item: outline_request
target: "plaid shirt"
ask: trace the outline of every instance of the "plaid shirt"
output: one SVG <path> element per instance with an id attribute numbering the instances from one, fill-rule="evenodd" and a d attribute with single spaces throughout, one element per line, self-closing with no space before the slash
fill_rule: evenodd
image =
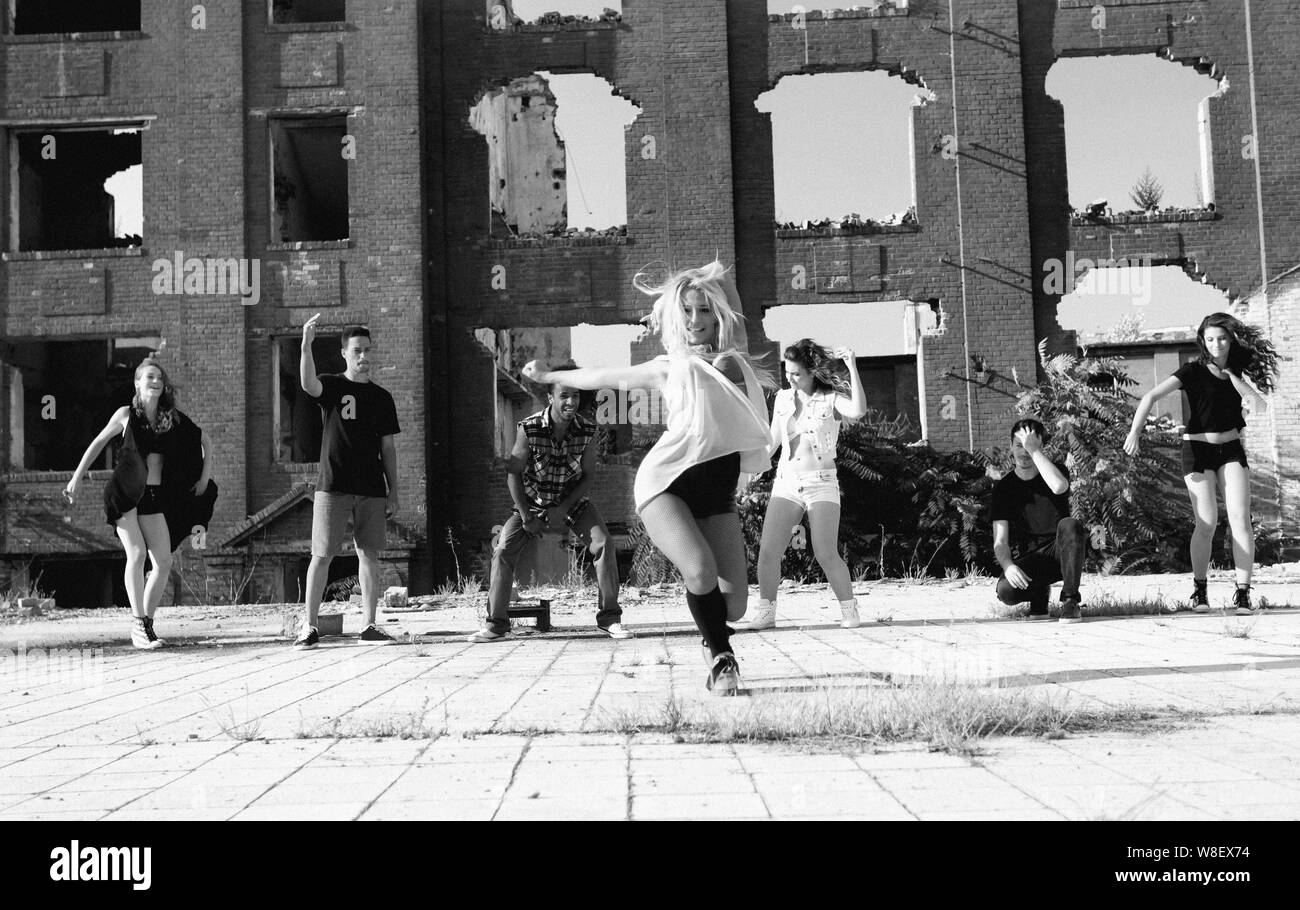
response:
<path id="1" fill-rule="evenodd" d="M 597 428 L 594 422 L 580 414 L 575 414 L 562 440 L 557 443 L 554 438 L 550 406 L 518 423 L 518 429 L 528 437 L 530 454 L 522 476 L 525 493 L 535 506 L 530 511 L 541 517 L 547 509 L 562 502 L 583 477 L 582 461 L 585 450 L 596 434 Z M 569 520 L 576 518 L 587 504 L 585 497 L 571 509 Z"/>

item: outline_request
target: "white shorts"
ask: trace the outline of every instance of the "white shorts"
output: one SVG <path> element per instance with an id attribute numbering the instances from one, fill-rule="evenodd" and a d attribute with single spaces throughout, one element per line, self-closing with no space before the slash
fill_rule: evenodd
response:
<path id="1" fill-rule="evenodd" d="M 771 496 L 785 499 L 800 504 L 806 511 L 813 503 L 824 502 L 840 505 L 841 497 L 836 470 L 802 471 L 785 471 L 778 469 L 771 491 Z"/>

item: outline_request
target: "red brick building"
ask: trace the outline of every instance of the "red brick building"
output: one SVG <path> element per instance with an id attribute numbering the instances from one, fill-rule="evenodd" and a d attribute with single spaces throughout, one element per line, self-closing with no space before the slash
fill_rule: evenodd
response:
<path id="1" fill-rule="evenodd" d="M 336 330 L 350 321 L 370 324 L 382 362 L 377 379 L 397 400 L 403 509 L 392 529 L 385 581 L 423 590 L 450 570 L 454 537 L 462 561 L 480 548 L 509 508 L 498 455 L 509 409 L 530 407 L 510 375 L 530 353 L 523 328 L 636 323 L 647 305 L 630 280 L 650 263 L 733 262 L 752 331 L 765 307 L 796 304 L 915 301 L 919 414 L 926 437 L 938 447 L 980 447 L 1002 441 L 1014 380 L 1035 375 L 1037 339 L 1068 348 L 1042 275 L 1068 256 L 1174 264 L 1230 293 L 1284 350 L 1295 345 L 1297 299 L 1284 276 L 1300 258 L 1296 226 L 1300 0 L 1112 0 L 1099 29 L 1096 5 L 1075 0 L 919 0 L 857 11 L 769 17 L 757 0 L 623 0 L 620 17 L 519 24 L 503 0 L 220 0 L 196 5 L 147 0 L 90 4 L 12 0 L 0 40 L 0 158 L 5 216 L 0 233 L 0 588 L 41 570 L 63 599 L 107 600 L 121 552 L 98 504 L 99 469 L 72 510 L 58 496 L 79 456 L 125 390 L 141 353 L 159 347 L 186 409 L 213 439 L 221 499 L 204 549 L 182 548 L 177 596 L 294 600 L 306 556 L 315 447 L 312 410 L 295 386 L 298 337 L 304 319 L 322 311 L 322 359 Z M 1066 194 L 1064 111 L 1045 89 L 1048 70 L 1061 56 L 1158 54 L 1216 77 L 1224 88 L 1210 103 L 1214 210 L 1126 219 L 1072 217 Z M 785 75 L 882 69 L 913 83 L 928 100 L 912 110 L 916 216 L 905 223 L 794 230 L 775 226 L 771 122 L 753 102 Z M 511 123 L 547 115 L 546 91 L 527 79 L 539 71 L 596 74 L 640 110 L 625 134 L 627 225 L 621 232 L 518 232 L 524 206 L 548 206 L 539 221 L 553 225 L 563 166 L 552 147 L 528 181 L 529 146 L 505 142 Z M 1251 428 L 1252 460 L 1295 475 L 1298 395 L 1287 378 L 1271 417 Z M 133 166 L 144 176 L 140 235 L 121 229 L 102 181 Z M 597 494 L 615 519 L 627 519 L 630 467 L 612 459 Z M 1295 525 L 1295 485 L 1273 483 L 1257 509 Z"/>

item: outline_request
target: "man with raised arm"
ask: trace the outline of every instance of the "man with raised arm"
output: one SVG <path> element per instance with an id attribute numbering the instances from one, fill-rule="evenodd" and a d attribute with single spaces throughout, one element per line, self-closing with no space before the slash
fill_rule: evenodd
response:
<path id="1" fill-rule="evenodd" d="M 392 395 L 370 379 L 375 366 L 368 327 L 349 325 L 341 332 L 342 353 L 346 366 L 344 373 L 317 375 L 312 349 L 319 312 L 304 324 L 300 360 L 300 386 L 321 407 L 323 422 L 319 474 L 314 494 L 311 559 L 307 575 L 304 624 L 294 646 L 298 651 L 314 648 L 319 644 L 318 615 L 330 563 L 340 550 L 349 518 L 352 522 L 366 625 L 359 638 L 365 643 L 390 644 L 394 639 L 376 626 L 379 557 L 386 544 L 386 520 L 400 509 L 394 436 L 400 431 Z"/>

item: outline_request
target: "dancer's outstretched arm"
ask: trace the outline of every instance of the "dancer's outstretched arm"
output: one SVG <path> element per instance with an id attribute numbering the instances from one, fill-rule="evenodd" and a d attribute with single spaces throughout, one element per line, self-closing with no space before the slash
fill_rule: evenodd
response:
<path id="1" fill-rule="evenodd" d="M 110 440 L 125 429 L 130 409 L 124 405 L 116 411 L 105 426 L 87 448 L 63 493 L 64 497 L 70 504 L 74 503 L 81 480 L 91 464 L 97 459 Z"/>
<path id="2" fill-rule="evenodd" d="M 1182 382 L 1177 376 L 1171 376 L 1146 393 L 1139 402 L 1128 436 L 1124 444 L 1124 451 L 1130 455 L 1137 455 L 1139 450 L 1139 439 L 1145 427 L 1147 418 L 1154 403 L 1173 391 L 1182 388 Z"/>
<path id="3" fill-rule="evenodd" d="M 526 364 L 521 372 L 524 378 L 539 384 L 549 386 L 556 383 L 583 390 L 597 390 L 606 388 L 627 389 L 633 388 L 662 389 L 667 376 L 668 366 L 667 361 L 655 360 L 628 367 L 604 368 L 582 368 L 560 371 L 551 371 L 546 361 L 534 360 Z"/>

